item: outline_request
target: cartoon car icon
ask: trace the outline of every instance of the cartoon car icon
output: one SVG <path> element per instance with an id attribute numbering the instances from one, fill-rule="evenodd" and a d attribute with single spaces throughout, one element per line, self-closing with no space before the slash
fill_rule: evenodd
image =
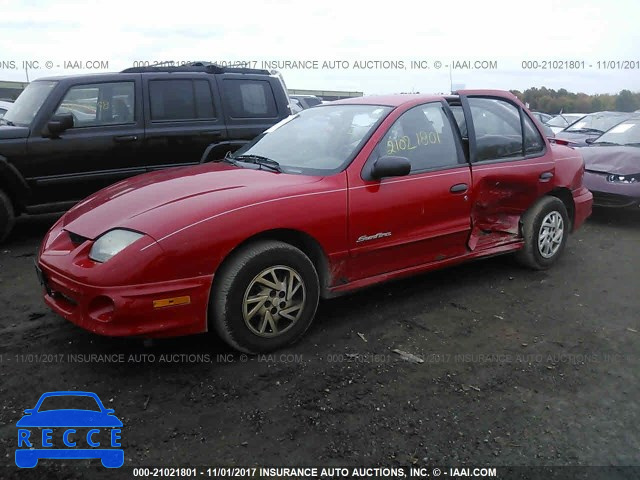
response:
<path id="1" fill-rule="evenodd" d="M 106 409 L 98 396 L 93 392 L 70 391 L 57 391 L 43 394 L 33 409 L 25 409 L 25 415 L 15 424 L 18 428 L 18 447 L 15 453 L 16 466 L 23 468 L 34 468 L 40 459 L 100 459 L 105 468 L 120 468 L 124 462 L 124 453 L 120 446 L 120 428 L 123 424 L 114 414 L 114 409 Z M 100 429 L 109 429 L 109 448 L 105 448 L 103 437 L 105 432 Z M 53 429 L 63 430 L 62 436 L 56 435 L 56 446 L 52 439 Z M 83 408 L 66 408 L 68 403 L 82 403 Z M 59 403 L 64 396 L 65 408 L 48 408 Z M 76 428 L 88 430 L 83 436 Z M 60 437 L 64 445 L 57 445 Z M 67 448 L 55 448 L 63 446 Z"/>

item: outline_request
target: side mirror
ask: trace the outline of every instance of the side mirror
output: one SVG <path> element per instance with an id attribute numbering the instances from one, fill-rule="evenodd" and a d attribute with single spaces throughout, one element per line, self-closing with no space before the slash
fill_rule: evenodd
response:
<path id="1" fill-rule="evenodd" d="M 47 123 L 47 129 L 49 134 L 55 137 L 66 130 L 74 126 L 74 116 L 70 113 L 65 113 L 56 115 Z"/>
<path id="2" fill-rule="evenodd" d="M 29 414 L 33 414 L 34 413 L 34 409 L 25 409 L 24 412 L 24 414 L 29 415 Z"/>
<path id="3" fill-rule="evenodd" d="M 592 144 L 596 139 L 597 138 L 590 138 L 592 137 L 588 138 L 584 141 L 588 144 Z"/>
<path id="4" fill-rule="evenodd" d="M 371 176 L 375 179 L 381 179 L 385 177 L 402 176 L 408 175 L 411 169 L 411 165 L 408 159 L 404 157 L 394 156 L 384 156 L 377 159 L 374 164 L 371 171 Z"/>
<path id="5" fill-rule="evenodd" d="M 116 411 L 113 409 L 107 409 L 106 408 L 105 413 L 109 415 L 114 413 Z"/>

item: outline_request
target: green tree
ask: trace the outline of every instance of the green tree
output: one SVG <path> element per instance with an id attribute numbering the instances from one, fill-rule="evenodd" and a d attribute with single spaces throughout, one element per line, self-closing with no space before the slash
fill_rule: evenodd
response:
<path id="1" fill-rule="evenodd" d="M 630 91 L 625 89 L 620 92 L 617 97 L 615 102 L 616 110 L 626 112 L 631 112 L 637 110 L 639 107 L 637 95 L 635 95 Z"/>

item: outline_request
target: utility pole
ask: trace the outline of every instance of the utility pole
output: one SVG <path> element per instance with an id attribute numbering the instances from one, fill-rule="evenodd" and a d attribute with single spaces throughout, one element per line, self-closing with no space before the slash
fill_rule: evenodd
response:
<path id="1" fill-rule="evenodd" d="M 27 82 L 28 84 L 29 82 L 28 67 L 25 63 L 25 70 Z"/>

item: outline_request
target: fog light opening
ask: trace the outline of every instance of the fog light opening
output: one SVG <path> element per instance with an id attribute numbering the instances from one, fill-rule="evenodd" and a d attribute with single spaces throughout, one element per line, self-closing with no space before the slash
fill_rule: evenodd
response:
<path id="1" fill-rule="evenodd" d="M 115 305 L 112 299 L 106 296 L 98 296 L 91 301 L 89 305 L 88 310 L 89 315 L 93 320 L 101 322 L 110 322 L 113 318 L 113 314 L 115 310 Z"/>

